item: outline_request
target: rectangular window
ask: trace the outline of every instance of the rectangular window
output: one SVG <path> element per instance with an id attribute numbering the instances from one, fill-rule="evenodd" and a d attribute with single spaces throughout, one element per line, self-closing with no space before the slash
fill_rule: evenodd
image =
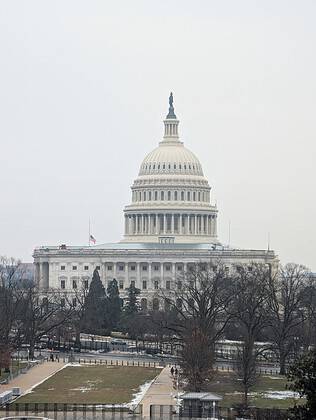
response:
<path id="1" fill-rule="evenodd" d="M 166 281 L 166 289 L 169 290 L 170 290 L 171 287 L 169 286 L 171 286 L 170 281 Z"/>
<path id="2" fill-rule="evenodd" d="M 97 268 L 95 269 L 100 270 L 100 266 L 99 265 L 95 267 Z"/>
<path id="3" fill-rule="evenodd" d="M 135 282 L 133 279 L 130 284 L 132 286 L 130 287 L 135 287 Z"/>
<path id="4" fill-rule="evenodd" d="M 154 281 L 154 289 L 158 290 L 159 286 L 159 282 L 157 281 L 158 280 Z"/>
<path id="5" fill-rule="evenodd" d="M 124 287 L 124 283 L 121 279 L 119 282 L 119 289 L 123 289 Z"/>
<path id="6" fill-rule="evenodd" d="M 89 270 L 89 266 L 87 265 L 85 265 L 84 268 L 85 271 L 88 271 Z"/>
<path id="7" fill-rule="evenodd" d="M 124 271 L 124 265 L 119 265 L 119 271 Z"/>
<path id="8" fill-rule="evenodd" d="M 66 269 L 65 265 L 61 265 L 63 266 L 60 266 L 60 270 L 63 271 L 65 271 L 65 267 Z"/>
<path id="9" fill-rule="evenodd" d="M 154 265 L 154 271 L 158 271 L 159 269 L 159 265 Z"/>
<path id="10" fill-rule="evenodd" d="M 144 290 L 147 289 L 147 281 L 143 281 L 142 284 L 143 287 L 142 287 Z"/>
<path id="11" fill-rule="evenodd" d="M 77 281 L 75 280 L 73 280 L 72 285 L 73 285 L 73 289 L 77 289 Z"/>
<path id="12" fill-rule="evenodd" d="M 147 267 L 145 264 L 143 267 L 142 265 L 142 270 L 145 271 L 147 271 Z"/>
<path id="13" fill-rule="evenodd" d="M 107 268 L 108 271 L 112 271 L 112 265 L 108 265 Z"/>
<path id="14" fill-rule="evenodd" d="M 135 271 L 136 270 L 136 266 L 134 265 L 133 265 L 130 267 L 131 271 Z"/>
<path id="15" fill-rule="evenodd" d="M 179 281 L 177 283 L 177 289 L 180 290 L 182 289 L 182 283 L 183 282 Z"/>
<path id="16" fill-rule="evenodd" d="M 89 289 L 89 282 L 90 281 L 86 280 L 84 282 L 84 287 L 86 290 Z"/>
<path id="17" fill-rule="evenodd" d="M 77 270 L 77 266 L 72 266 L 72 270 L 75 271 Z"/>
<path id="18" fill-rule="evenodd" d="M 166 271 L 170 271 L 171 270 L 171 266 L 170 265 L 166 265 L 165 267 Z"/>
<path id="19" fill-rule="evenodd" d="M 61 289 L 65 289 L 65 280 L 61 280 Z"/>
<path id="20" fill-rule="evenodd" d="M 177 268 L 178 271 L 182 271 L 182 266 L 180 265 L 178 265 Z"/>

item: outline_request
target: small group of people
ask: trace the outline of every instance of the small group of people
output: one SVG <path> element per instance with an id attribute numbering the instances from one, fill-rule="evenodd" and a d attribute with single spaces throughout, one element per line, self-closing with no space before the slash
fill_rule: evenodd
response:
<path id="1" fill-rule="evenodd" d="M 173 365 L 170 370 L 170 372 L 172 376 L 176 376 L 178 375 L 178 371 L 177 367 L 173 367 Z"/>
<path id="2" fill-rule="evenodd" d="M 58 355 L 55 355 L 55 358 L 53 353 L 52 352 L 50 355 L 50 361 L 55 362 L 53 361 L 59 362 L 59 358 Z"/>

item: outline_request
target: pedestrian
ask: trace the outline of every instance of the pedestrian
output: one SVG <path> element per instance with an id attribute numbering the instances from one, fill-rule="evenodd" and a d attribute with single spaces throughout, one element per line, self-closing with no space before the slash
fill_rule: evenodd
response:
<path id="1" fill-rule="evenodd" d="M 178 374 L 178 370 L 179 369 L 175 368 L 175 376 L 179 375 Z"/>
<path id="2" fill-rule="evenodd" d="M 174 374 L 174 370 L 173 365 L 170 370 L 171 375 L 173 376 Z"/>

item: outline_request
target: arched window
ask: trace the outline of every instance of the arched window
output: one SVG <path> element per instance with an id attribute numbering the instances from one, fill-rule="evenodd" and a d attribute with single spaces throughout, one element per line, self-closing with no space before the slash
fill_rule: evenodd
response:
<path id="1" fill-rule="evenodd" d="M 186 171 L 186 164 L 184 164 L 184 168 Z"/>
<path id="2" fill-rule="evenodd" d="M 161 191 L 161 201 L 164 201 L 164 191 Z"/>
<path id="3" fill-rule="evenodd" d="M 169 163 L 168 165 L 168 169 L 170 170 L 171 169 L 171 165 Z"/>
<path id="4" fill-rule="evenodd" d="M 153 310 L 159 310 L 159 300 L 158 298 L 154 298 L 152 304 Z"/>
<path id="5" fill-rule="evenodd" d="M 190 197 L 190 193 L 188 190 L 187 195 L 187 199 L 189 202 L 191 198 Z"/>
<path id="6" fill-rule="evenodd" d="M 163 169 L 165 169 L 165 164 L 163 164 Z"/>
<path id="7" fill-rule="evenodd" d="M 182 191 L 181 194 L 181 201 L 184 201 L 184 191 Z"/>
<path id="8" fill-rule="evenodd" d="M 181 168 L 181 164 L 179 164 L 179 168 L 181 171 L 182 166 Z"/>
<path id="9" fill-rule="evenodd" d="M 139 201 L 141 201 L 141 192 L 139 190 Z"/>
<path id="10" fill-rule="evenodd" d="M 143 195 L 143 200 L 146 201 L 146 192 L 144 192 Z"/>
<path id="11" fill-rule="evenodd" d="M 151 201 L 151 197 L 152 193 L 150 190 L 148 193 L 148 200 Z"/>
<path id="12" fill-rule="evenodd" d="M 159 200 L 158 199 L 158 193 L 156 190 L 155 193 L 154 198 L 155 196 L 155 201 Z"/>
<path id="13" fill-rule="evenodd" d="M 166 299 L 164 303 L 164 305 L 165 311 L 169 311 L 170 309 L 170 304 L 169 300 Z"/>
<path id="14" fill-rule="evenodd" d="M 177 298 L 176 303 L 177 308 L 180 310 L 182 309 L 182 299 L 181 298 Z"/>
<path id="15" fill-rule="evenodd" d="M 174 164 L 174 169 L 176 169 L 176 164 Z"/>
<path id="16" fill-rule="evenodd" d="M 142 311 L 146 311 L 147 309 L 147 300 L 146 298 L 142 298 L 141 301 L 141 309 Z"/>
<path id="17" fill-rule="evenodd" d="M 177 192 L 176 190 L 174 193 L 174 200 L 177 201 L 178 197 Z"/>
<path id="18" fill-rule="evenodd" d="M 168 201 L 172 200 L 171 199 L 171 193 L 172 192 L 168 191 Z"/>
<path id="19" fill-rule="evenodd" d="M 196 194 L 197 193 L 193 192 L 193 201 L 196 201 Z"/>
<path id="20" fill-rule="evenodd" d="M 202 193 L 198 192 L 198 201 L 201 201 L 201 194 Z"/>

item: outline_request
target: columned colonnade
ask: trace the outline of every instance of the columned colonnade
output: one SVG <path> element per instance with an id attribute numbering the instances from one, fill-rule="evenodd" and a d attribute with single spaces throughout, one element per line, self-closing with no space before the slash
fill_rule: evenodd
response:
<path id="1" fill-rule="evenodd" d="M 216 227 L 216 215 L 193 213 L 172 213 L 157 213 L 125 214 L 125 235 L 159 235 L 166 234 L 189 235 L 200 235 L 217 236 Z"/>

